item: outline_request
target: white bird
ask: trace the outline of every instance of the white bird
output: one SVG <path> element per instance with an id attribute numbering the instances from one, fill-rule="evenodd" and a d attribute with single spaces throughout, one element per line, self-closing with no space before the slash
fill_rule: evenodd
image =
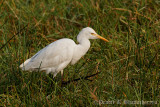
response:
<path id="1" fill-rule="evenodd" d="M 46 46 L 46 47 L 42 49 L 33 56 L 20 65 L 20 68 L 24 71 L 45 71 L 47 75 L 48 74 L 51 73 L 53 74 L 53 79 L 61 70 L 61 74 L 63 78 L 63 69 L 69 64 L 73 65 L 83 56 L 84 56 L 89 49 L 90 47 L 90 43 L 89 39 L 97 39 L 99 38 L 107 42 L 108 42 L 108 40 L 98 35 L 92 28 L 88 27 L 86 27 L 81 30 L 77 37 L 77 42 L 78 40 L 79 44 L 76 44 L 73 40 L 66 38 L 60 39 Z"/>

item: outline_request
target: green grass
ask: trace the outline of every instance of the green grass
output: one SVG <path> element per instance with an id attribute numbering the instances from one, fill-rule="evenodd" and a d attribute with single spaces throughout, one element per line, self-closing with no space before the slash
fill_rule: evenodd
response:
<path id="1" fill-rule="evenodd" d="M 158 104 L 147 104 L 154 106 L 160 106 L 160 27 L 160 0 L 120 0 L 78 0 L 7 0 L 1 0 L 0 3 L 0 60 L 0 106 L 47 106 L 94 106 L 99 104 L 95 101 L 110 101 L 115 101 L 115 106 L 129 106 L 123 103 L 125 100 L 132 101 L 154 101 Z M 19 65 L 25 60 L 33 55 L 48 44 L 60 38 L 70 38 L 76 41 L 76 37 L 80 30 L 87 26 L 92 27 L 96 32 L 110 41 L 109 44 L 100 40 L 91 40 L 92 46 L 88 52 L 78 63 L 73 66 L 68 66 L 64 71 L 65 81 L 90 75 L 91 75 L 99 71 L 102 73 L 90 78 L 92 81 L 82 79 L 79 81 L 71 83 L 61 87 L 60 82 L 60 72 L 55 79 L 52 79 L 52 75 L 47 75 L 43 72 L 24 72 L 20 70 Z M 116 104 L 119 100 L 122 104 Z M 108 104 L 108 106 L 112 106 L 114 105 Z M 106 106 L 107 104 L 101 104 Z M 137 106 L 141 106 L 139 103 Z"/>

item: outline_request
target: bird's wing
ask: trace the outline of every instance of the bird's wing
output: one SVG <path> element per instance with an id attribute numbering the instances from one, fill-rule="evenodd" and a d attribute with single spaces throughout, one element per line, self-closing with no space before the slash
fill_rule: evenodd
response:
<path id="1" fill-rule="evenodd" d="M 26 64 L 25 69 L 27 70 L 31 69 L 44 68 L 56 67 L 57 66 L 65 61 L 69 60 L 71 61 L 73 54 L 74 45 L 75 45 L 74 41 L 73 41 L 69 39 L 62 39 L 60 40 L 59 40 L 50 44 L 41 50 L 32 57 L 31 56 L 31 60 L 27 63 L 29 64 Z"/>

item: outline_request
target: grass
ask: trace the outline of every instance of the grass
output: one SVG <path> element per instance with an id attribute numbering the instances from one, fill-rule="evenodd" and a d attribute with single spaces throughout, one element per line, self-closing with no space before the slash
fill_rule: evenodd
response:
<path id="1" fill-rule="evenodd" d="M 160 42 L 160 4 L 159 0 L 144 0 L 140 1 L 136 0 L 120 0 L 122 1 L 115 0 L 111 1 L 103 0 L 78 0 L 80 1 L 72 0 L 25 0 L 1 0 L 0 3 L 0 60 L 0 106 L 81 106 L 94 106 L 98 105 L 113 106 L 112 103 L 116 106 L 127 106 L 132 103 L 131 101 L 145 101 L 145 105 L 160 106 Z M 96 32 L 111 41 L 108 44 L 100 40 L 91 40 L 92 46 L 88 52 L 78 63 L 73 66 L 68 66 L 64 71 L 65 80 L 71 80 L 85 76 L 92 75 L 100 70 L 100 74 L 90 78 L 92 81 L 81 79 L 77 82 L 73 82 L 62 87 L 60 85 L 60 72 L 55 79 L 52 79 L 52 75 L 47 75 L 43 72 L 24 72 L 20 70 L 19 65 L 25 60 L 33 55 L 48 44 L 60 38 L 69 38 L 76 41 L 76 36 L 81 29 L 87 26 L 92 27 Z M 143 106 L 140 104 L 132 104 L 132 106 Z M 129 102 L 129 104 L 125 104 L 125 100 Z"/>

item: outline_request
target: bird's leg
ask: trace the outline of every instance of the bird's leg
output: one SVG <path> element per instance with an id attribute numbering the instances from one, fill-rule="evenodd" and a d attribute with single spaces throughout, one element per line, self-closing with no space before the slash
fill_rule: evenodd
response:
<path id="1" fill-rule="evenodd" d="M 63 82 L 64 78 L 63 79 L 64 74 L 63 76 L 63 70 L 61 70 L 61 82 Z"/>
<path id="2" fill-rule="evenodd" d="M 58 72 L 52 72 L 53 76 L 53 79 L 57 74 Z"/>

